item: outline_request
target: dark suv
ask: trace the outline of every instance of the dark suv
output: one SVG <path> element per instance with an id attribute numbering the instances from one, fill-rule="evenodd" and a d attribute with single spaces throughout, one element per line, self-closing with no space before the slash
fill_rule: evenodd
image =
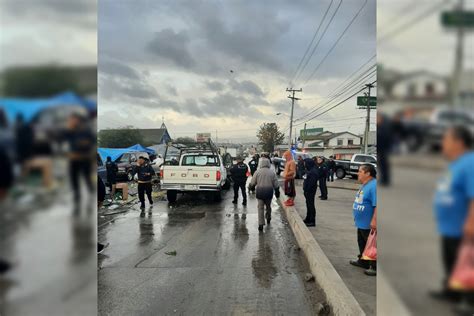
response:
<path id="1" fill-rule="evenodd" d="M 124 153 L 116 162 L 118 167 L 117 180 L 123 180 L 132 181 L 133 179 L 132 170 L 133 166 L 135 166 L 139 157 L 143 156 L 149 159 L 149 157 L 148 153 L 144 152 L 130 152 L 128 153 Z"/>

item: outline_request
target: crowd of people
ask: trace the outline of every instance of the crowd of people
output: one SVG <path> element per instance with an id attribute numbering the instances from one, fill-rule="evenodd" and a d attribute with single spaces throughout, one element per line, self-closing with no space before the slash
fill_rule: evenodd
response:
<path id="1" fill-rule="evenodd" d="M 287 151 L 283 153 L 284 163 L 284 169 L 281 175 L 283 179 L 283 190 L 287 198 L 283 203 L 286 207 L 294 206 L 296 194 L 295 178 L 303 178 L 303 189 L 306 205 L 306 216 L 303 221 L 307 227 L 315 227 L 317 222 L 315 202 L 318 186 L 320 191 L 319 200 L 324 201 L 328 200 L 328 193 L 327 182 L 334 182 L 335 164 L 333 157 L 326 159 L 320 156 L 304 159 L 301 155 L 295 160 L 291 151 Z M 275 168 L 271 168 L 272 164 L 271 156 L 267 154 L 255 154 L 246 165 L 241 157 L 237 157 L 237 162 L 229 172 L 234 184 L 234 196 L 233 203 L 237 204 L 240 190 L 243 198 L 243 206 L 247 205 L 247 199 L 246 184 L 249 176 L 253 176 L 248 186 L 249 192 L 255 192 L 258 203 L 258 230 L 262 231 L 265 224 L 270 224 L 271 218 L 271 203 L 273 196 L 280 197 L 280 186 L 276 172 L 279 166 L 274 163 Z M 358 178 L 361 186 L 356 195 L 352 208 L 355 226 L 357 231 L 357 241 L 359 252 L 356 260 L 351 260 L 350 264 L 364 269 L 365 275 L 376 276 L 376 265 L 374 260 L 367 260 L 362 257 L 370 235 L 376 231 L 377 198 L 376 188 L 377 184 L 375 167 L 371 164 L 364 164 L 359 167 Z"/>

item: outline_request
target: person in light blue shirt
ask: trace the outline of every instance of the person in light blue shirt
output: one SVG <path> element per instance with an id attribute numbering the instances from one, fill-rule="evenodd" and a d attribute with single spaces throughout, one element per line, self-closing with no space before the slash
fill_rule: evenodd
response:
<path id="1" fill-rule="evenodd" d="M 453 291 L 448 288 L 448 280 L 453 270 L 457 257 L 459 247 L 463 238 L 474 238 L 474 153 L 471 149 L 473 140 L 471 133 L 467 128 L 460 126 L 451 127 L 445 132 L 442 143 L 442 149 L 444 157 L 449 161 L 449 166 L 438 182 L 436 191 L 434 197 L 433 206 L 438 232 L 441 238 L 441 250 L 444 268 L 444 276 L 443 287 L 441 291 L 434 291 L 430 293 L 433 298 L 442 300 L 455 302 L 461 300 L 461 294 Z"/>
<path id="2" fill-rule="evenodd" d="M 362 254 L 366 246 L 368 238 L 372 229 L 376 229 L 377 190 L 376 171 L 374 166 L 370 164 L 364 164 L 359 167 L 358 176 L 358 180 L 362 185 L 356 195 L 353 205 L 353 214 L 355 225 L 357 229 L 357 238 L 359 249 L 358 259 L 349 261 L 352 265 L 366 269 L 365 274 L 372 276 L 376 276 L 375 265 L 372 261 L 361 260 Z"/>

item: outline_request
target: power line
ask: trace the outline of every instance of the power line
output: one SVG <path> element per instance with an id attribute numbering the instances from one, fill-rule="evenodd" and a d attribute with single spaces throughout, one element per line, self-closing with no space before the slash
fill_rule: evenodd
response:
<path id="1" fill-rule="evenodd" d="M 322 109 L 327 106 L 335 100 L 342 95 L 347 93 L 354 88 L 358 86 L 361 81 L 364 81 L 372 76 L 376 73 L 376 69 L 372 70 L 370 73 L 366 74 L 371 69 L 368 69 L 363 73 L 349 84 L 349 86 L 347 85 L 340 91 L 329 100 L 322 104 L 319 104 L 315 106 L 313 110 L 310 111 L 304 115 L 300 117 L 295 120 L 296 121 L 302 120 L 305 117 L 314 113 Z M 361 78 L 359 77 L 365 74 L 366 75 Z"/>
<path id="2" fill-rule="evenodd" d="M 364 87 L 356 92 L 345 99 L 339 102 L 335 105 L 333 106 L 321 113 L 317 114 L 314 116 L 301 123 L 295 124 L 295 126 L 297 126 L 307 122 L 318 117 L 327 112 L 344 103 L 350 99 L 355 96 L 359 93 L 366 89 L 365 85 Z M 373 84 L 378 81 L 376 80 L 371 83 L 372 84 Z"/>
<path id="3" fill-rule="evenodd" d="M 426 10 L 417 15 L 412 19 L 391 31 L 388 32 L 379 39 L 378 38 L 378 43 L 382 43 L 388 39 L 392 38 L 409 29 L 415 25 L 421 22 L 435 13 L 440 12 L 438 11 L 447 5 L 451 3 L 451 1 L 442 0 L 433 6 L 431 6 Z"/>
<path id="4" fill-rule="evenodd" d="M 292 87 L 294 77 L 298 72 L 302 64 L 302 63 L 306 57 L 313 43 L 316 38 L 323 23 L 334 1 L 335 0 L 331 0 L 331 1 L 314 35 L 311 41 L 298 65 L 296 69 L 293 73 L 290 78 L 291 78 L 290 83 L 289 81 L 289 86 Z"/>
<path id="5" fill-rule="evenodd" d="M 340 0 L 340 1 L 329 21 L 329 22 L 326 26 L 322 34 L 312 51 L 309 58 L 307 60 L 299 74 L 295 77 L 294 81 L 298 80 L 299 77 L 303 72 L 307 65 L 308 65 L 309 61 L 315 52 L 319 44 L 326 33 L 335 16 L 339 9 L 342 3 L 342 0 Z"/>
<path id="6" fill-rule="evenodd" d="M 346 33 L 350 27 L 357 18 L 369 0 L 365 0 L 363 4 L 356 14 L 350 22 L 346 27 L 342 33 L 338 38 L 336 41 L 325 56 L 317 66 L 312 73 L 305 82 L 304 85 L 306 85 L 309 81 L 312 78 L 323 63 L 337 45 L 341 39 Z"/>

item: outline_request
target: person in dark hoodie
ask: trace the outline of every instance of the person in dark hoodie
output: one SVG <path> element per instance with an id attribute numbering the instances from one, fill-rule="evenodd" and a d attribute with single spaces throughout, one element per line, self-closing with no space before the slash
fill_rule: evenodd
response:
<path id="1" fill-rule="evenodd" d="M 270 224 L 271 218 L 271 200 L 272 202 L 274 191 L 277 198 L 280 196 L 278 180 L 276 174 L 270 167 L 271 163 L 269 159 L 263 157 L 260 162 L 260 168 L 257 170 L 252 178 L 249 188 L 254 189 L 256 188 L 256 197 L 258 200 L 258 230 L 262 231 L 265 224 L 265 217 L 268 225 Z M 266 209 L 266 213 L 264 215 L 264 208 Z"/>
<path id="2" fill-rule="evenodd" d="M 148 198 L 150 205 L 153 205 L 152 194 L 151 196 L 152 190 L 152 176 L 155 175 L 155 171 L 149 163 L 148 159 L 146 157 L 140 156 L 136 166 L 135 165 L 132 172 L 133 176 L 138 173 L 138 191 L 139 199 L 141 204 L 140 208 L 143 210 L 145 207 L 145 191 Z"/>
<path id="3" fill-rule="evenodd" d="M 306 200 L 307 214 L 304 222 L 308 227 L 312 227 L 316 226 L 316 221 L 315 217 L 316 215 L 315 202 L 315 198 L 317 187 L 318 181 L 320 177 L 319 169 L 316 167 L 315 162 L 310 158 L 306 158 L 304 162 L 306 170 L 306 178 L 303 183 L 303 187 L 304 195 Z"/>
<path id="4" fill-rule="evenodd" d="M 106 161 L 107 181 L 111 194 L 112 201 L 113 200 L 115 196 L 117 172 L 118 172 L 118 168 L 117 164 L 113 161 L 112 160 L 110 156 L 108 156 Z"/>
<path id="5" fill-rule="evenodd" d="M 232 203 L 236 204 L 238 199 L 238 195 L 239 189 L 241 190 L 243 199 L 243 203 L 244 207 L 247 203 L 246 185 L 248 174 L 248 168 L 241 157 L 237 157 L 237 163 L 233 165 L 230 171 L 232 180 L 233 180 L 234 196 Z"/>

